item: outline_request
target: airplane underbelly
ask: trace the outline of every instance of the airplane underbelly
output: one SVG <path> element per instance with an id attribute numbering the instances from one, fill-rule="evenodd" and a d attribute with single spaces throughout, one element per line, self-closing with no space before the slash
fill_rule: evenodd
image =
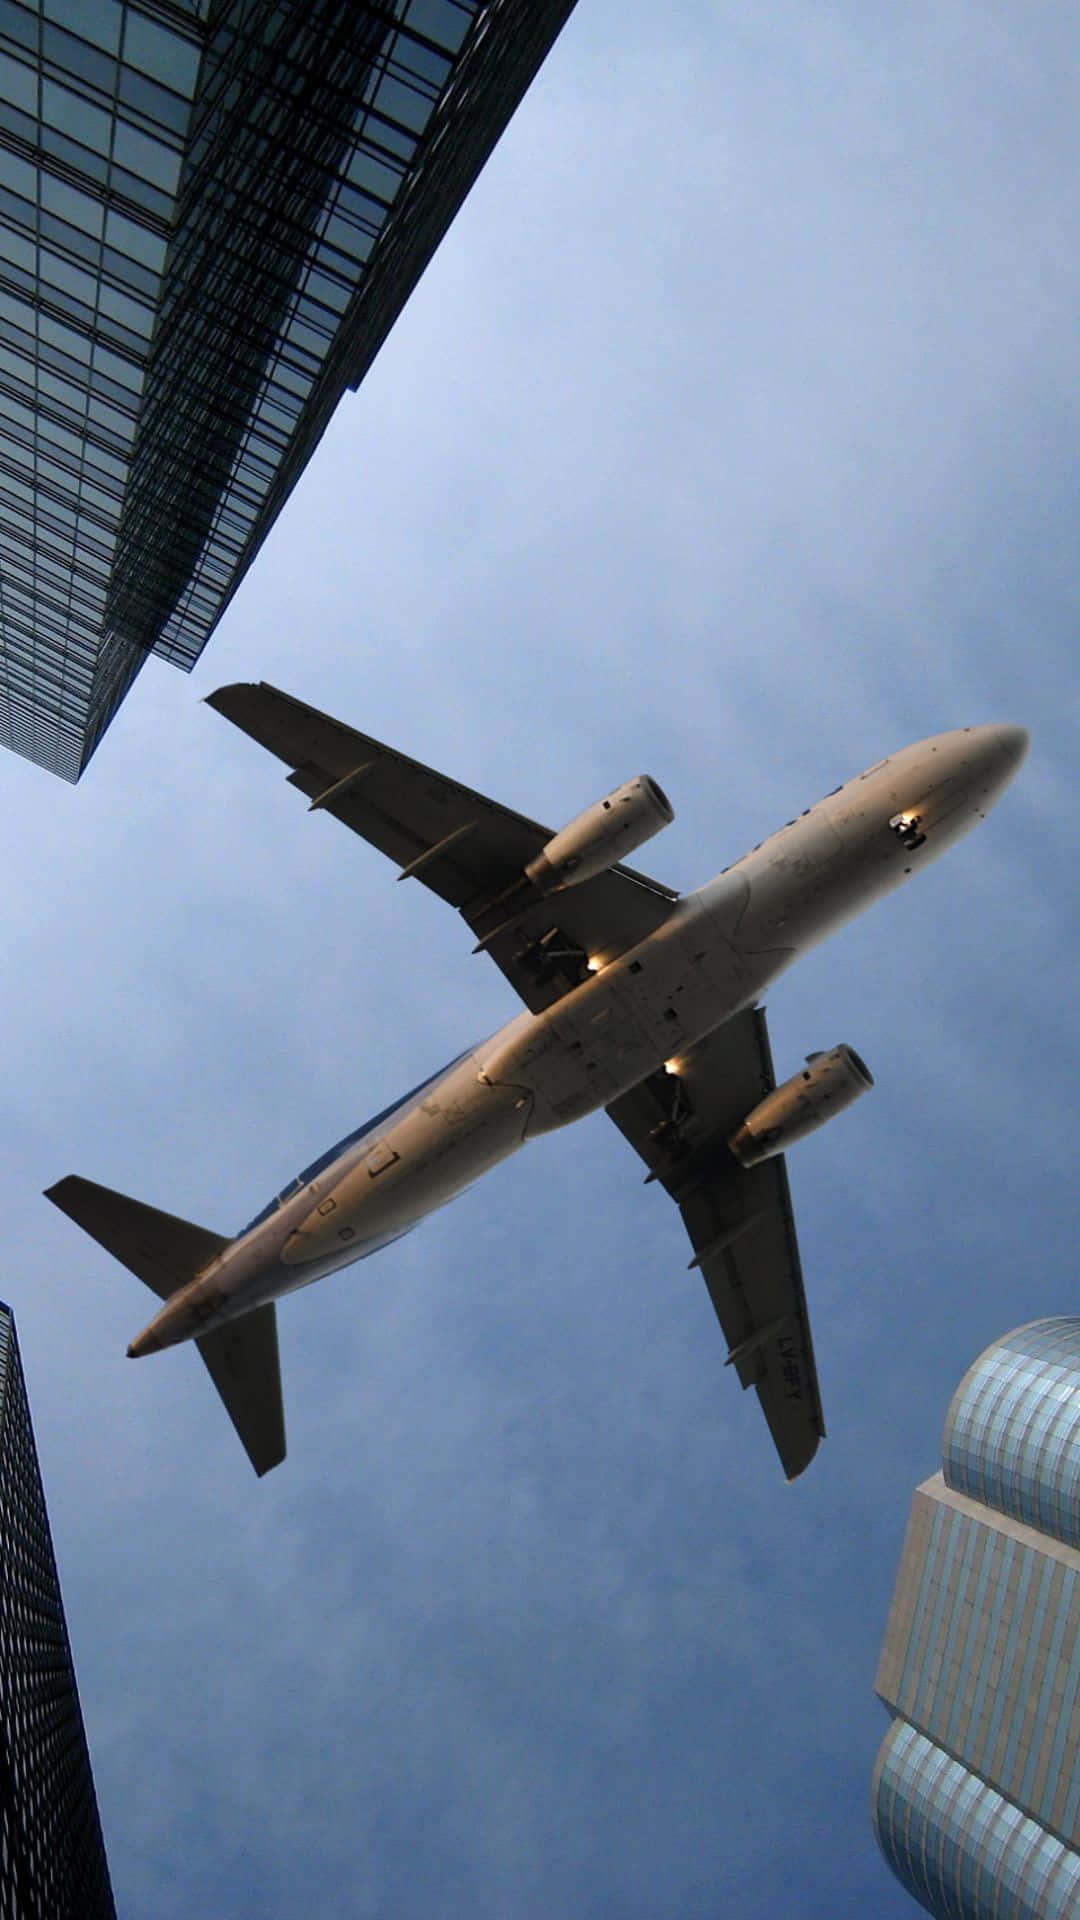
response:
<path id="1" fill-rule="evenodd" d="M 482 1085 L 471 1057 L 376 1139 L 365 1144 L 365 1151 L 295 1227 L 281 1249 L 280 1258 L 287 1267 L 365 1252 L 398 1236 L 463 1189 L 522 1143 L 529 1106 L 520 1089 Z"/>
<path id="2" fill-rule="evenodd" d="M 747 998 L 746 974 L 716 915 L 709 913 L 700 897 L 691 896 L 653 936 L 599 972 L 539 1017 L 523 1017 L 501 1033 L 483 1060 L 483 1071 L 492 1082 L 529 1092 L 534 1102 L 528 1128 L 530 1137 L 565 1124 L 607 1104 L 716 1027 Z"/>

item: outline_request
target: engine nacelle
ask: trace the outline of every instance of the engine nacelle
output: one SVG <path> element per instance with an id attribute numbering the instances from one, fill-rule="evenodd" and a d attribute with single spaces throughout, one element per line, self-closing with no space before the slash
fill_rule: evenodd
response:
<path id="1" fill-rule="evenodd" d="M 541 894 L 547 895 L 562 888 L 577 885 L 613 867 L 674 819 L 674 811 L 659 785 L 650 776 L 639 775 L 587 809 L 557 833 L 524 869 L 528 878 Z"/>
<path id="2" fill-rule="evenodd" d="M 859 1055 L 849 1045 L 841 1044 L 829 1050 L 809 1054 L 805 1068 L 768 1094 L 750 1113 L 727 1144 L 742 1166 L 749 1168 L 786 1150 L 790 1145 L 809 1134 L 872 1087 L 874 1079 Z"/>

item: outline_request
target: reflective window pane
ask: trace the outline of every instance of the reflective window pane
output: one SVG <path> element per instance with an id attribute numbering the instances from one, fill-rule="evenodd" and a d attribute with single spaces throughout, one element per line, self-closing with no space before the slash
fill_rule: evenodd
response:
<path id="1" fill-rule="evenodd" d="M 167 28 L 129 8 L 123 48 L 123 63 L 137 68 L 187 98 L 193 97 L 200 60 L 200 49 Z"/>
<path id="2" fill-rule="evenodd" d="M 46 173 L 41 178 L 41 205 L 66 221 L 90 234 L 100 237 L 104 221 L 104 209 L 102 201 Z"/>
<path id="3" fill-rule="evenodd" d="M 110 115 L 92 104 L 80 95 L 52 80 L 44 79 L 42 83 L 42 119 L 46 124 L 104 156 L 108 155 L 110 139 Z"/>
<path id="4" fill-rule="evenodd" d="M 38 85 L 36 72 L 34 68 L 4 52 L 0 52 L 0 99 L 30 115 L 36 115 L 38 103 L 37 94 Z"/>
<path id="5" fill-rule="evenodd" d="M 106 216 L 105 237 L 107 244 L 156 272 L 160 272 L 164 264 L 167 244 L 163 238 L 111 208 Z"/>
<path id="6" fill-rule="evenodd" d="M 36 198 L 37 170 L 32 164 L 4 148 L 0 147 L 0 182 L 12 189 L 32 204 Z"/>
<path id="7" fill-rule="evenodd" d="M 167 193 L 174 193 L 179 178 L 180 156 L 178 152 L 136 130 L 123 121 L 117 121 L 115 130 L 114 159 L 119 165 Z"/>
<path id="8" fill-rule="evenodd" d="M 119 0 L 44 0 L 44 16 L 114 56 L 119 50 L 122 10 Z"/>

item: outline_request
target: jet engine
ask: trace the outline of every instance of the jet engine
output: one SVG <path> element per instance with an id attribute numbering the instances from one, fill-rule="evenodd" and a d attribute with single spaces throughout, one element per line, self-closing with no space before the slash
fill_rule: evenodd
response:
<path id="1" fill-rule="evenodd" d="M 580 814 L 554 836 L 525 868 L 526 875 L 542 895 L 579 884 L 613 867 L 674 819 L 674 811 L 659 785 L 651 777 L 643 775 L 630 780 Z"/>
<path id="2" fill-rule="evenodd" d="M 782 1152 L 857 1099 L 873 1085 L 873 1077 L 859 1055 L 849 1045 L 840 1044 L 829 1050 L 809 1054 L 804 1069 L 776 1088 L 757 1105 L 727 1142 L 732 1152 L 743 1166 L 748 1168 Z"/>

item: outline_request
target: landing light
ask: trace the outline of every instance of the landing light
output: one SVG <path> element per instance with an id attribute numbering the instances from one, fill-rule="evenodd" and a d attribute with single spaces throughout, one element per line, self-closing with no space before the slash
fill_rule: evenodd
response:
<path id="1" fill-rule="evenodd" d="M 680 1062 L 676 1059 L 672 1059 L 664 1062 L 664 1070 L 668 1075 L 677 1076 L 680 1070 Z"/>
<path id="2" fill-rule="evenodd" d="M 589 956 L 586 961 L 587 972 L 596 973 L 600 971 L 603 965 L 601 958 L 594 956 Z"/>
<path id="3" fill-rule="evenodd" d="M 921 830 L 921 814 L 915 809 L 901 811 L 892 817 L 888 823 L 891 830 L 905 847 L 912 850 L 924 844 L 927 835 Z"/>

